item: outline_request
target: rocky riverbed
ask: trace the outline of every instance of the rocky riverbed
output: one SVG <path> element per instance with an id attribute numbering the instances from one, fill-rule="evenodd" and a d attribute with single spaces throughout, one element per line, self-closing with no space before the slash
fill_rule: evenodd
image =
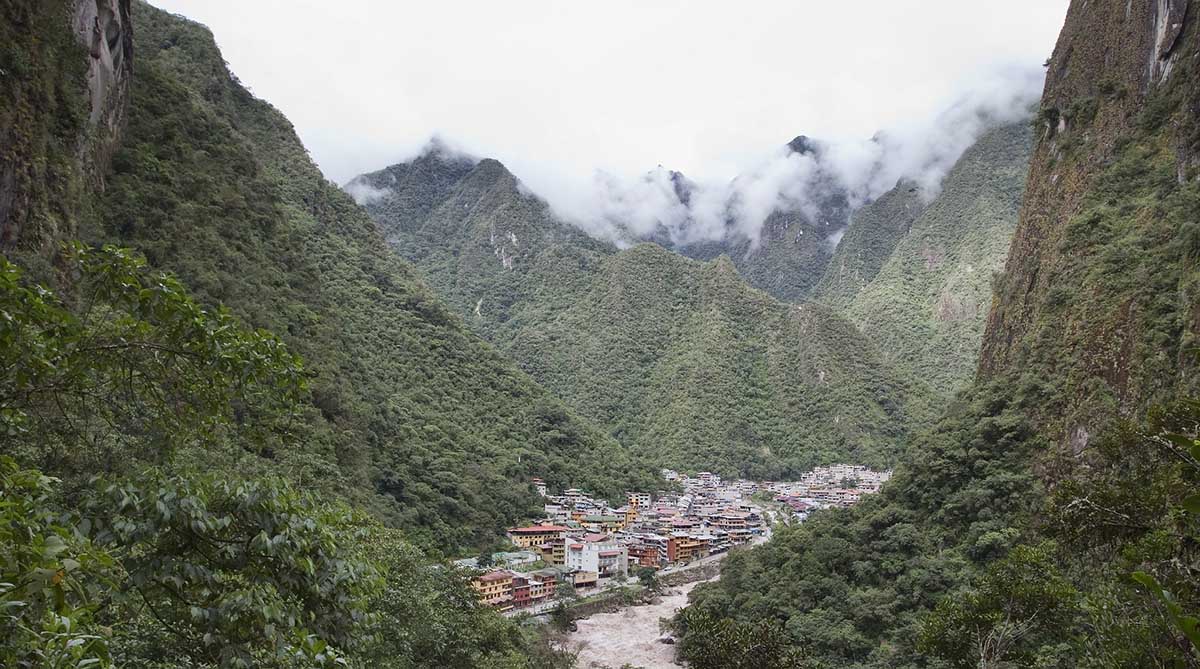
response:
<path id="1" fill-rule="evenodd" d="M 578 652 L 578 668 L 585 669 L 608 667 L 617 668 L 627 664 L 648 669 L 676 669 L 682 665 L 674 664 L 674 645 L 660 643 L 659 620 L 670 616 L 687 604 L 688 594 L 698 583 L 690 583 L 670 590 L 658 603 L 628 607 L 613 613 L 601 613 L 576 621 L 578 630 L 567 635 L 564 645 L 571 650 Z"/>

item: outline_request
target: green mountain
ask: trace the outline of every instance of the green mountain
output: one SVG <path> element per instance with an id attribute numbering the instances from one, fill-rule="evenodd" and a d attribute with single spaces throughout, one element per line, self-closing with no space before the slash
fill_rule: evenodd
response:
<path id="1" fill-rule="evenodd" d="M 526 517 L 540 503 L 526 481 L 537 475 L 557 486 L 579 486 L 617 497 L 628 487 L 650 487 L 655 476 L 616 442 L 582 420 L 475 335 L 387 247 L 371 219 L 338 188 L 324 180 L 281 113 L 249 94 L 229 73 L 208 29 L 143 4 L 134 4 L 132 29 L 137 36 L 137 74 L 132 79 L 121 147 L 113 159 L 103 193 L 92 197 L 83 189 L 67 190 L 82 202 L 71 209 L 91 214 L 24 225 L 21 236 L 35 241 L 12 249 L 36 258 L 76 230 L 89 240 L 131 247 L 145 255 L 151 266 L 176 274 L 203 305 L 223 305 L 244 322 L 279 333 L 313 376 L 311 398 L 303 415 L 303 445 L 267 454 L 274 468 L 365 505 L 423 545 L 457 551 L 489 544 L 511 523 Z M 55 201 L 43 188 L 39 196 Z"/>
<path id="2" fill-rule="evenodd" d="M 749 284 L 784 302 L 800 302 L 811 299 L 835 252 L 830 237 L 846 228 L 852 209 L 848 195 L 835 179 L 818 168 L 808 179 L 806 190 L 810 198 L 809 207 L 784 207 L 770 213 L 763 221 L 757 239 L 750 239 L 730 228 L 722 239 L 675 245 L 668 239 L 650 239 L 688 257 L 699 260 L 713 260 L 723 255 L 728 256 Z M 787 144 L 788 155 L 820 158 L 821 145 L 805 136 L 798 136 Z M 690 198 L 690 185 L 682 175 L 677 175 L 676 184 L 682 202 Z M 739 203 L 736 198 L 726 206 L 736 208 Z"/>
<path id="3" fill-rule="evenodd" d="M 870 285 L 901 242 L 910 232 L 914 223 L 925 209 L 926 204 L 919 186 L 902 181 L 895 188 L 855 211 L 830 261 L 815 290 L 815 299 L 839 309 L 846 309 L 865 288 Z"/>
<path id="4" fill-rule="evenodd" d="M 1004 273 L 997 278 L 983 343 L 979 379 L 947 407 L 935 429 L 915 437 L 903 465 L 882 492 L 851 510 L 819 513 L 806 523 L 777 533 L 769 545 L 728 558 L 719 582 L 695 590 L 690 613 L 679 620 L 683 656 L 704 661 L 716 633 L 759 632 L 831 667 L 1019 666 L 1196 666 L 1197 637 L 1187 618 L 1200 609 L 1196 575 L 1199 405 L 1200 377 L 1196 356 L 1200 316 L 1200 184 L 1197 174 L 1200 26 L 1196 2 L 1131 3 L 1105 0 L 1072 4 L 1048 73 L 1024 202 Z"/>
<path id="5" fill-rule="evenodd" d="M 606 427 L 619 441 L 667 466 L 705 468 L 771 478 L 824 461 L 850 459 L 877 464 L 888 463 L 923 410 L 923 389 L 891 372 L 872 345 L 849 324 L 825 308 L 810 304 L 786 305 L 748 286 L 728 257 L 699 263 L 650 243 L 621 251 L 555 219 L 545 202 L 527 192 L 498 161 L 457 159 L 436 148 L 413 161 L 357 178 L 346 189 L 360 196 L 397 252 L 421 268 L 433 287 L 476 329 L 576 411 Z"/>
<path id="6" fill-rule="evenodd" d="M 205 28 L 130 0 L 50 0 L 0 5 L 0 230 L 0 497 L 0 665 L 115 667 L 384 666 L 403 668 L 566 668 L 571 659 L 547 645 L 538 629 L 503 618 L 480 604 L 461 573 L 433 563 L 414 543 L 456 551 L 494 544 L 502 527 L 540 508 L 527 478 L 536 475 L 613 494 L 653 480 L 618 444 L 579 419 L 460 323 L 388 248 L 367 215 L 316 171 L 285 118 L 236 83 Z M 71 243 L 81 237 L 135 248 Z"/>
<path id="7" fill-rule="evenodd" d="M 940 193 L 926 206 L 911 185 L 902 184 L 855 215 L 818 290 L 818 299 L 839 308 L 887 357 L 888 362 L 921 380 L 942 396 L 947 398 L 973 380 L 986 314 L 991 305 L 992 278 L 1001 271 L 1016 226 L 1030 158 L 1032 134 L 1026 122 L 988 131 L 965 153 L 943 181 Z"/>

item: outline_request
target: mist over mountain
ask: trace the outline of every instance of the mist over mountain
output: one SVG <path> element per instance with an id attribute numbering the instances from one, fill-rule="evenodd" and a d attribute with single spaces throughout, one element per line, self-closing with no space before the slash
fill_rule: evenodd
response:
<path id="1" fill-rule="evenodd" d="M 560 152 L 593 153 L 596 141 L 527 145 L 512 172 L 486 144 L 447 131 L 410 158 L 337 185 L 326 179 L 289 117 L 241 84 L 217 37 L 249 33 L 260 49 L 294 54 L 270 79 L 345 94 L 310 106 L 363 161 L 379 154 L 345 101 L 401 127 L 423 111 L 370 101 L 439 97 L 497 138 L 498 120 L 585 126 L 598 137 L 632 118 L 613 153 L 657 137 L 690 104 L 755 103 L 772 114 L 733 116 L 742 127 L 779 112 L 779 90 L 828 102 L 822 79 L 879 105 L 843 113 L 897 119 L 919 93 L 889 86 L 911 62 L 935 74 L 979 60 L 937 45 L 979 46 L 997 26 L 1025 26 L 1039 10 L 1027 1 L 968 3 L 688 3 L 685 17 L 663 3 L 478 3 L 475 13 L 364 0 L 290 6 L 229 0 L 194 3 L 221 32 L 137 0 L 10 0 L 0 10 L 0 667 L 211 668 L 348 666 L 387 669 L 552 669 L 643 664 L 709 669 L 1020 669 L 1200 668 L 1200 0 L 1076 0 L 1046 68 L 984 76 L 945 109 L 850 140 L 817 126 L 715 180 L 694 162 L 576 180 Z M 636 58 L 703 24 L 731 33 L 728 42 L 692 39 L 664 58 Z M 1037 31 L 1020 28 L 979 49 L 998 54 Z M 591 104 L 558 106 L 559 88 L 583 89 Z M 572 626 L 574 618 L 626 607 L 606 624 Z M 813 79 L 784 77 L 781 64 L 799 62 Z M 523 69 L 506 66 L 512 52 L 534 55 Z M 754 71 L 717 61 L 752 55 Z M 701 579 L 687 596 L 663 590 Z"/>

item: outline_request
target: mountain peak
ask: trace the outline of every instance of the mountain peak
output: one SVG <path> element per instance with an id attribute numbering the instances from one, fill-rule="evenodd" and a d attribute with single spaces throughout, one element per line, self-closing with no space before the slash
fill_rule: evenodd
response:
<path id="1" fill-rule="evenodd" d="M 819 146 L 816 141 L 804 135 L 799 135 L 792 140 L 787 144 L 788 148 L 794 153 L 802 155 L 817 155 L 819 152 Z"/>

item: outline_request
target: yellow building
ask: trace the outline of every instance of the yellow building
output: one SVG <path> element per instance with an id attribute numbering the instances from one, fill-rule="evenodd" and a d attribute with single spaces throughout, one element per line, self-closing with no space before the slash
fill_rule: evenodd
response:
<path id="1" fill-rule="evenodd" d="M 498 570 L 474 577 L 470 583 L 483 603 L 503 611 L 512 608 L 513 592 L 513 573 L 505 570 Z"/>
<path id="2" fill-rule="evenodd" d="M 538 548 L 564 536 L 568 528 L 556 525 L 536 525 L 524 527 L 508 529 L 508 536 L 512 544 L 522 549 Z"/>

